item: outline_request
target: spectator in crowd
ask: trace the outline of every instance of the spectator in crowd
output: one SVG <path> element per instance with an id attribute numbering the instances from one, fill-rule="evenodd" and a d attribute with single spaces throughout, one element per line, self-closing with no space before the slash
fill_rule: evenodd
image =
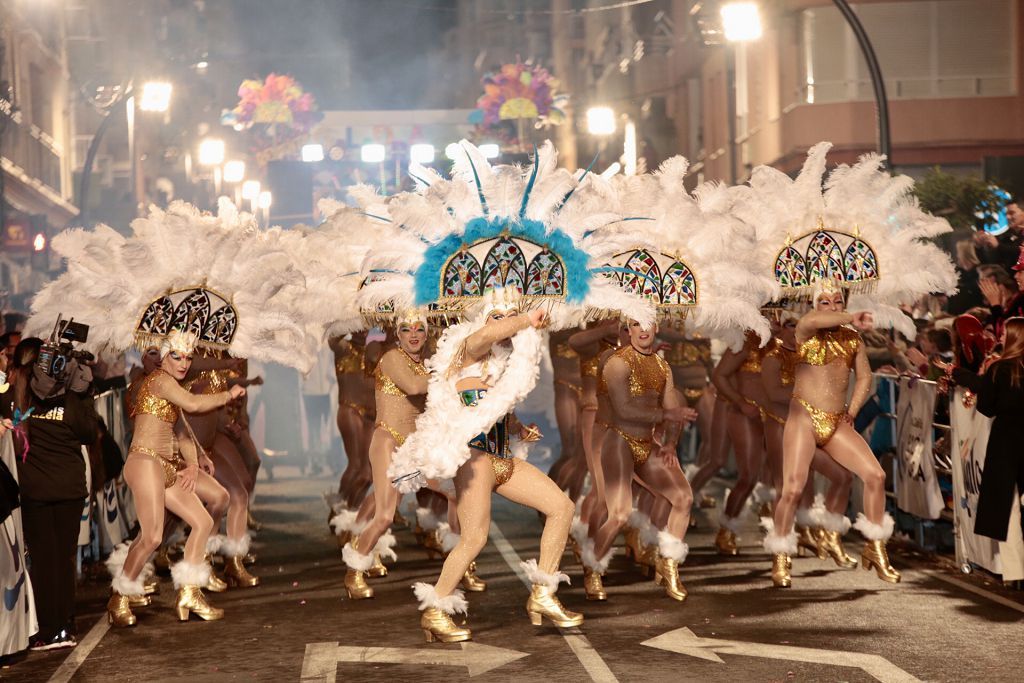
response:
<path id="1" fill-rule="evenodd" d="M 981 263 L 976 252 L 974 242 L 969 239 L 962 239 L 956 243 L 956 268 L 958 276 L 958 292 L 949 298 L 947 305 L 947 311 L 954 315 L 959 315 L 974 306 L 981 304 L 983 300 L 981 291 L 979 287 L 979 271 L 978 267 Z"/>
<path id="2" fill-rule="evenodd" d="M 13 358 L 16 347 L 21 340 L 21 336 L 20 332 L 15 331 L 11 331 L 0 335 L 0 349 L 6 352 L 8 358 Z"/>
<path id="3" fill-rule="evenodd" d="M 1024 260 L 1024 248 L 1018 251 L 1018 261 L 1011 267 L 1017 287 L 1017 292 L 1011 292 L 1007 283 L 999 284 L 998 276 L 981 279 L 979 283 L 982 293 L 989 305 L 991 320 L 997 336 L 1001 336 L 1003 324 L 1010 318 L 1024 316 Z"/>
<path id="4" fill-rule="evenodd" d="M 24 536 L 29 555 L 29 575 L 37 589 L 35 596 L 39 630 L 30 643 L 30 649 L 43 650 L 75 646 L 74 607 L 77 544 L 81 514 L 87 497 L 86 468 L 81 446 L 92 444 L 98 436 L 97 418 L 91 400 L 86 394 L 91 377 L 89 367 L 73 362 L 64 382 L 55 384 L 35 365 L 43 342 L 37 338 L 26 338 L 18 344 L 13 357 L 15 368 L 14 386 L 4 399 L 13 394 L 13 405 L 6 406 L 15 416 L 23 418 L 28 438 L 16 438 L 18 475 L 21 489 Z"/>
<path id="5" fill-rule="evenodd" d="M 998 264 L 1009 270 L 1017 263 L 1020 250 L 1024 243 L 1024 213 L 1017 203 L 1011 203 L 1007 207 L 1008 230 L 998 236 L 994 236 L 988 233 L 980 231 L 975 234 L 974 239 L 976 245 L 981 251 L 981 259 L 983 263 Z"/>

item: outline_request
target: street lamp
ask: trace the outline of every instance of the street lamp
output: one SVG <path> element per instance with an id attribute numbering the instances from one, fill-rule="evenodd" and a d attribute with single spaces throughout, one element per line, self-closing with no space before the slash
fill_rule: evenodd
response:
<path id="1" fill-rule="evenodd" d="M 265 210 L 269 209 L 272 204 L 272 193 L 269 191 L 261 191 L 258 196 L 257 203 L 258 208 Z"/>
<path id="2" fill-rule="evenodd" d="M 723 28 L 726 40 L 733 42 L 745 42 L 759 39 L 762 35 L 762 27 L 758 5 L 754 2 L 730 2 L 720 7 L 720 15 L 722 19 Z"/>
<path id="3" fill-rule="evenodd" d="M 141 97 L 139 103 L 139 110 L 147 112 L 153 112 L 164 113 L 168 111 L 173 88 L 172 84 L 168 82 L 158 81 L 150 81 L 143 85 Z"/>
<path id="4" fill-rule="evenodd" d="M 411 145 L 410 150 L 410 157 L 411 161 L 421 164 L 429 164 L 433 162 L 435 157 L 435 147 L 431 144 L 420 143 Z"/>
<path id="5" fill-rule="evenodd" d="M 242 184 L 241 191 L 242 198 L 254 202 L 258 199 L 261 191 L 261 185 L 259 181 L 255 180 L 247 180 Z"/>
<path id="6" fill-rule="evenodd" d="M 218 166 L 224 162 L 225 156 L 225 144 L 222 139 L 214 138 L 205 138 L 200 143 L 198 151 L 198 161 L 200 165 L 207 166 Z"/>
<path id="7" fill-rule="evenodd" d="M 588 109 L 586 113 L 587 129 L 591 135 L 602 136 L 606 136 L 614 134 L 616 130 L 616 120 L 614 111 L 610 107 L 604 106 L 595 106 Z"/>
<path id="8" fill-rule="evenodd" d="M 225 163 L 223 169 L 223 178 L 225 182 L 236 183 L 241 182 L 244 178 L 246 167 L 245 162 L 240 160 L 230 160 Z"/>
<path id="9" fill-rule="evenodd" d="M 361 161 L 365 163 L 380 163 L 384 161 L 386 157 L 386 149 L 384 145 L 380 144 L 371 143 L 362 145 L 361 150 Z"/>
<path id="10" fill-rule="evenodd" d="M 301 150 L 301 158 L 303 162 L 313 163 L 322 161 L 324 158 L 324 154 L 323 145 L 316 143 L 304 145 Z"/>

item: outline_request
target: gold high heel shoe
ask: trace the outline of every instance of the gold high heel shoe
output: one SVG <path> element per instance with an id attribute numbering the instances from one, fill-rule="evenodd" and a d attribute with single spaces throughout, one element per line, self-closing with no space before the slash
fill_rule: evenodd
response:
<path id="1" fill-rule="evenodd" d="M 718 552 L 720 555 L 735 556 L 739 554 L 739 549 L 737 543 L 737 537 L 735 533 L 724 527 L 720 527 L 714 542 Z"/>
<path id="2" fill-rule="evenodd" d="M 201 588 L 213 593 L 220 593 L 226 591 L 228 587 L 228 584 L 217 576 L 215 572 L 212 568 L 213 566 L 212 559 L 209 553 L 205 555 L 205 561 L 211 568 L 210 577 L 206 585 Z"/>
<path id="3" fill-rule="evenodd" d="M 373 564 L 366 573 L 368 577 L 377 578 L 388 576 L 388 570 L 381 560 L 379 554 L 375 553 L 373 555 L 374 560 Z"/>
<path id="4" fill-rule="evenodd" d="M 461 581 L 461 585 L 466 591 L 473 592 L 481 592 L 485 591 L 487 585 L 485 581 L 479 578 L 476 574 L 477 566 L 475 560 L 470 564 Z"/>
<path id="5" fill-rule="evenodd" d="M 191 585 L 185 585 L 179 589 L 175 608 L 179 621 L 187 621 L 191 612 L 195 614 L 204 620 L 211 621 L 222 619 L 224 615 L 224 610 L 211 606 L 199 586 Z"/>
<path id="6" fill-rule="evenodd" d="M 659 556 L 655 568 L 655 581 L 656 585 L 660 586 L 664 585 L 666 594 L 671 598 L 681 602 L 685 600 L 688 594 L 687 590 L 680 580 L 678 569 L 678 563 L 676 560 Z"/>
<path id="7" fill-rule="evenodd" d="M 830 556 L 838 567 L 848 569 L 853 568 L 857 566 L 857 560 L 849 555 L 844 548 L 841 537 L 838 531 L 832 531 L 821 529 L 818 535 L 819 558 L 824 560 Z"/>
<path id="8" fill-rule="evenodd" d="M 107 604 L 107 615 L 108 623 L 117 627 L 133 627 L 136 623 L 136 618 L 130 608 L 131 597 L 112 592 Z"/>
<path id="9" fill-rule="evenodd" d="M 634 527 L 626 527 L 623 532 L 624 536 L 625 558 L 635 562 L 639 562 L 640 552 L 638 547 L 639 541 L 639 530 Z"/>
<path id="10" fill-rule="evenodd" d="M 792 583 L 791 576 L 791 570 L 792 562 L 790 556 L 785 553 L 777 553 L 773 555 L 773 562 L 771 575 L 774 586 L 778 588 L 790 588 Z"/>
<path id="11" fill-rule="evenodd" d="M 125 596 L 128 602 L 128 606 L 131 608 L 139 608 L 148 606 L 152 604 L 152 599 L 149 595 L 143 594 L 144 595 L 132 596 Z M 120 595 L 112 589 L 111 592 L 111 601 L 115 595 Z M 108 610 L 110 605 L 108 601 Z"/>
<path id="12" fill-rule="evenodd" d="M 437 608 L 426 608 L 422 613 L 420 622 L 421 628 L 428 643 L 436 641 L 444 643 L 453 643 L 471 640 L 472 635 L 469 629 L 456 626 L 450 615 Z"/>
<path id="13" fill-rule="evenodd" d="M 640 554 L 638 560 L 638 565 L 642 576 L 647 577 L 651 574 L 655 567 L 658 557 L 658 549 L 656 544 L 646 545 L 639 541 Z"/>
<path id="14" fill-rule="evenodd" d="M 144 595 L 149 596 L 154 595 L 159 593 L 159 583 L 155 577 L 151 577 L 144 581 Z"/>
<path id="15" fill-rule="evenodd" d="M 364 572 L 358 570 L 348 569 L 345 576 L 345 587 L 349 598 L 355 600 L 369 599 L 374 597 L 374 590 L 366 583 Z"/>
<path id="16" fill-rule="evenodd" d="M 584 586 L 586 599 L 590 601 L 607 601 L 607 594 L 603 586 L 602 575 L 585 567 L 584 570 Z"/>
<path id="17" fill-rule="evenodd" d="M 247 511 L 247 521 L 246 519 L 247 528 L 254 531 L 259 531 L 263 529 L 263 524 L 256 519 L 252 513 L 251 509 Z"/>
<path id="18" fill-rule="evenodd" d="M 798 556 L 803 557 L 804 550 L 810 551 L 812 555 L 819 557 L 819 559 L 825 559 L 822 555 L 816 534 L 818 530 L 807 526 L 795 525 L 797 536 Z"/>
<path id="19" fill-rule="evenodd" d="M 555 591 L 543 585 L 533 584 L 531 592 L 526 607 L 531 623 L 535 626 L 541 626 L 544 618 L 548 619 L 551 623 L 560 628 L 566 628 L 580 626 L 584 619 L 582 614 L 577 613 L 566 610 L 557 597 Z"/>
<path id="20" fill-rule="evenodd" d="M 260 581 L 259 577 L 252 575 L 245 567 L 241 556 L 232 556 L 225 559 L 224 575 L 228 585 L 232 587 L 254 587 L 259 585 Z"/>
<path id="21" fill-rule="evenodd" d="M 884 581 L 895 584 L 900 582 L 901 578 L 901 574 L 891 566 L 887 553 L 885 541 L 880 540 L 866 541 L 861 557 L 861 565 L 866 570 L 874 568 L 878 577 Z"/>

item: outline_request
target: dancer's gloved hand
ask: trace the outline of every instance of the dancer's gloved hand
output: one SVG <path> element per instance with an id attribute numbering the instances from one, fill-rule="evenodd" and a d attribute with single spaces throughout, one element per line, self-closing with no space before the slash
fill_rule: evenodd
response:
<path id="1" fill-rule="evenodd" d="M 198 475 L 199 469 L 198 463 L 191 463 L 177 473 L 178 480 L 185 492 L 189 493 L 194 492 Z"/>

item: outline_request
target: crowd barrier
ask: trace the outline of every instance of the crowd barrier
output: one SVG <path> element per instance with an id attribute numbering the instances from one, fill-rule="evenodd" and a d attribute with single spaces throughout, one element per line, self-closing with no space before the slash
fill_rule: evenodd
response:
<path id="1" fill-rule="evenodd" d="M 929 547 L 935 544 L 925 540 L 924 529 L 951 523 L 957 563 L 966 574 L 978 566 L 1002 577 L 1004 581 L 1024 580 L 1024 540 L 1021 533 L 1019 505 L 1014 505 L 1009 524 L 1007 541 L 1003 543 L 975 534 L 973 530 L 991 420 L 979 413 L 960 387 L 948 394 L 940 393 L 936 382 L 913 377 L 876 373 L 875 406 L 865 411 L 876 415 L 863 432 L 876 454 L 893 453 L 891 497 L 897 509 L 917 522 L 913 525 L 918 545 Z"/>

